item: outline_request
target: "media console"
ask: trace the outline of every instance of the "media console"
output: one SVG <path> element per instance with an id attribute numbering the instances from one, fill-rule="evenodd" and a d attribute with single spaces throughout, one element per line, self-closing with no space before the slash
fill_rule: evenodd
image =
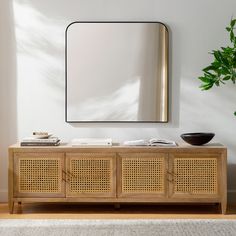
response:
<path id="1" fill-rule="evenodd" d="M 57 147 L 22 147 L 18 145 L 9 146 L 9 209 L 10 213 L 14 213 L 14 203 L 39 202 L 89 202 L 136 203 L 217 203 L 221 204 L 222 213 L 226 214 L 227 198 L 227 148 L 221 145 L 211 145 L 199 146 L 181 145 L 177 147 L 126 147 L 122 146 L 102 147 L 72 147 L 69 145 L 61 145 Z"/>

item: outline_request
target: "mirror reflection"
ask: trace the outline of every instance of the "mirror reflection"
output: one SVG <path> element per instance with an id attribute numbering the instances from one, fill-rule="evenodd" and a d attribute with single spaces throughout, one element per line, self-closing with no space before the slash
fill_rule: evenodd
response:
<path id="1" fill-rule="evenodd" d="M 148 22 L 75 22 L 68 26 L 66 33 L 66 122 L 168 122 L 168 33 L 166 27 L 162 23 Z"/>

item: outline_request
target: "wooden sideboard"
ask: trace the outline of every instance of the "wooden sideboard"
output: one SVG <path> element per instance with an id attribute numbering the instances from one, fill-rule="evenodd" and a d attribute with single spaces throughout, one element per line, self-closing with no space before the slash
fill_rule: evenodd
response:
<path id="1" fill-rule="evenodd" d="M 102 147 L 72 147 L 69 145 L 63 144 L 57 147 L 22 147 L 15 145 L 9 147 L 9 210 L 12 214 L 14 210 L 14 203 L 35 202 L 89 202 L 134 203 L 220 203 L 222 212 L 225 215 L 227 206 L 227 148 L 219 144 L 213 145 L 199 146 L 181 145 L 177 147 L 126 147 L 122 146 Z"/>

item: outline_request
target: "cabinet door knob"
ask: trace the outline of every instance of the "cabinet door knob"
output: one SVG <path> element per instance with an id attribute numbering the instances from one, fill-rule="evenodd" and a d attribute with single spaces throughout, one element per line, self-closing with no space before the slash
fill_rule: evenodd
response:
<path id="1" fill-rule="evenodd" d="M 66 171 L 64 170 L 62 170 L 62 180 L 66 182 L 67 184 L 69 180 L 67 179 L 68 177 L 68 175 Z"/>
<path id="2" fill-rule="evenodd" d="M 62 178 L 62 182 L 63 181 L 67 183 L 69 182 L 64 178 Z"/>
<path id="3" fill-rule="evenodd" d="M 70 176 L 71 177 L 75 178 L 75 174 L 74 176 L 69 170 L 67 172 Z"/>

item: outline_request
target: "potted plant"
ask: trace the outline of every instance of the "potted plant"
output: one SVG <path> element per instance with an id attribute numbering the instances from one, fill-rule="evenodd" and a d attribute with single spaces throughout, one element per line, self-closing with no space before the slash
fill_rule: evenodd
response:
<path id="1" fill-rule="evenodd" d="M 225 84 L 225 82 L 230 81 L 232 81 L 234 85 L 236 81 L 236 37 L 234 31 L 234 27 L 236 23 L 236 19 L 231 19 L 230 24 L 226 29 L 229 33 L 231 45 L 226 47 L 221 47 L 221 49 L 215 50 L 214 49 L 211 53 L 214 57 L 214 59 L 212 63 L 208 66 L 203 69 L 203 76 L 197 78 L 202 81 L 201 82 L 200 88 L 203 90 L 207 90 L 211 89 L 214 85 L 216 86 L 220 86 L 221 84 Z M 236 116 L 236 112 L 234 112 L 235 117 Z"/>

